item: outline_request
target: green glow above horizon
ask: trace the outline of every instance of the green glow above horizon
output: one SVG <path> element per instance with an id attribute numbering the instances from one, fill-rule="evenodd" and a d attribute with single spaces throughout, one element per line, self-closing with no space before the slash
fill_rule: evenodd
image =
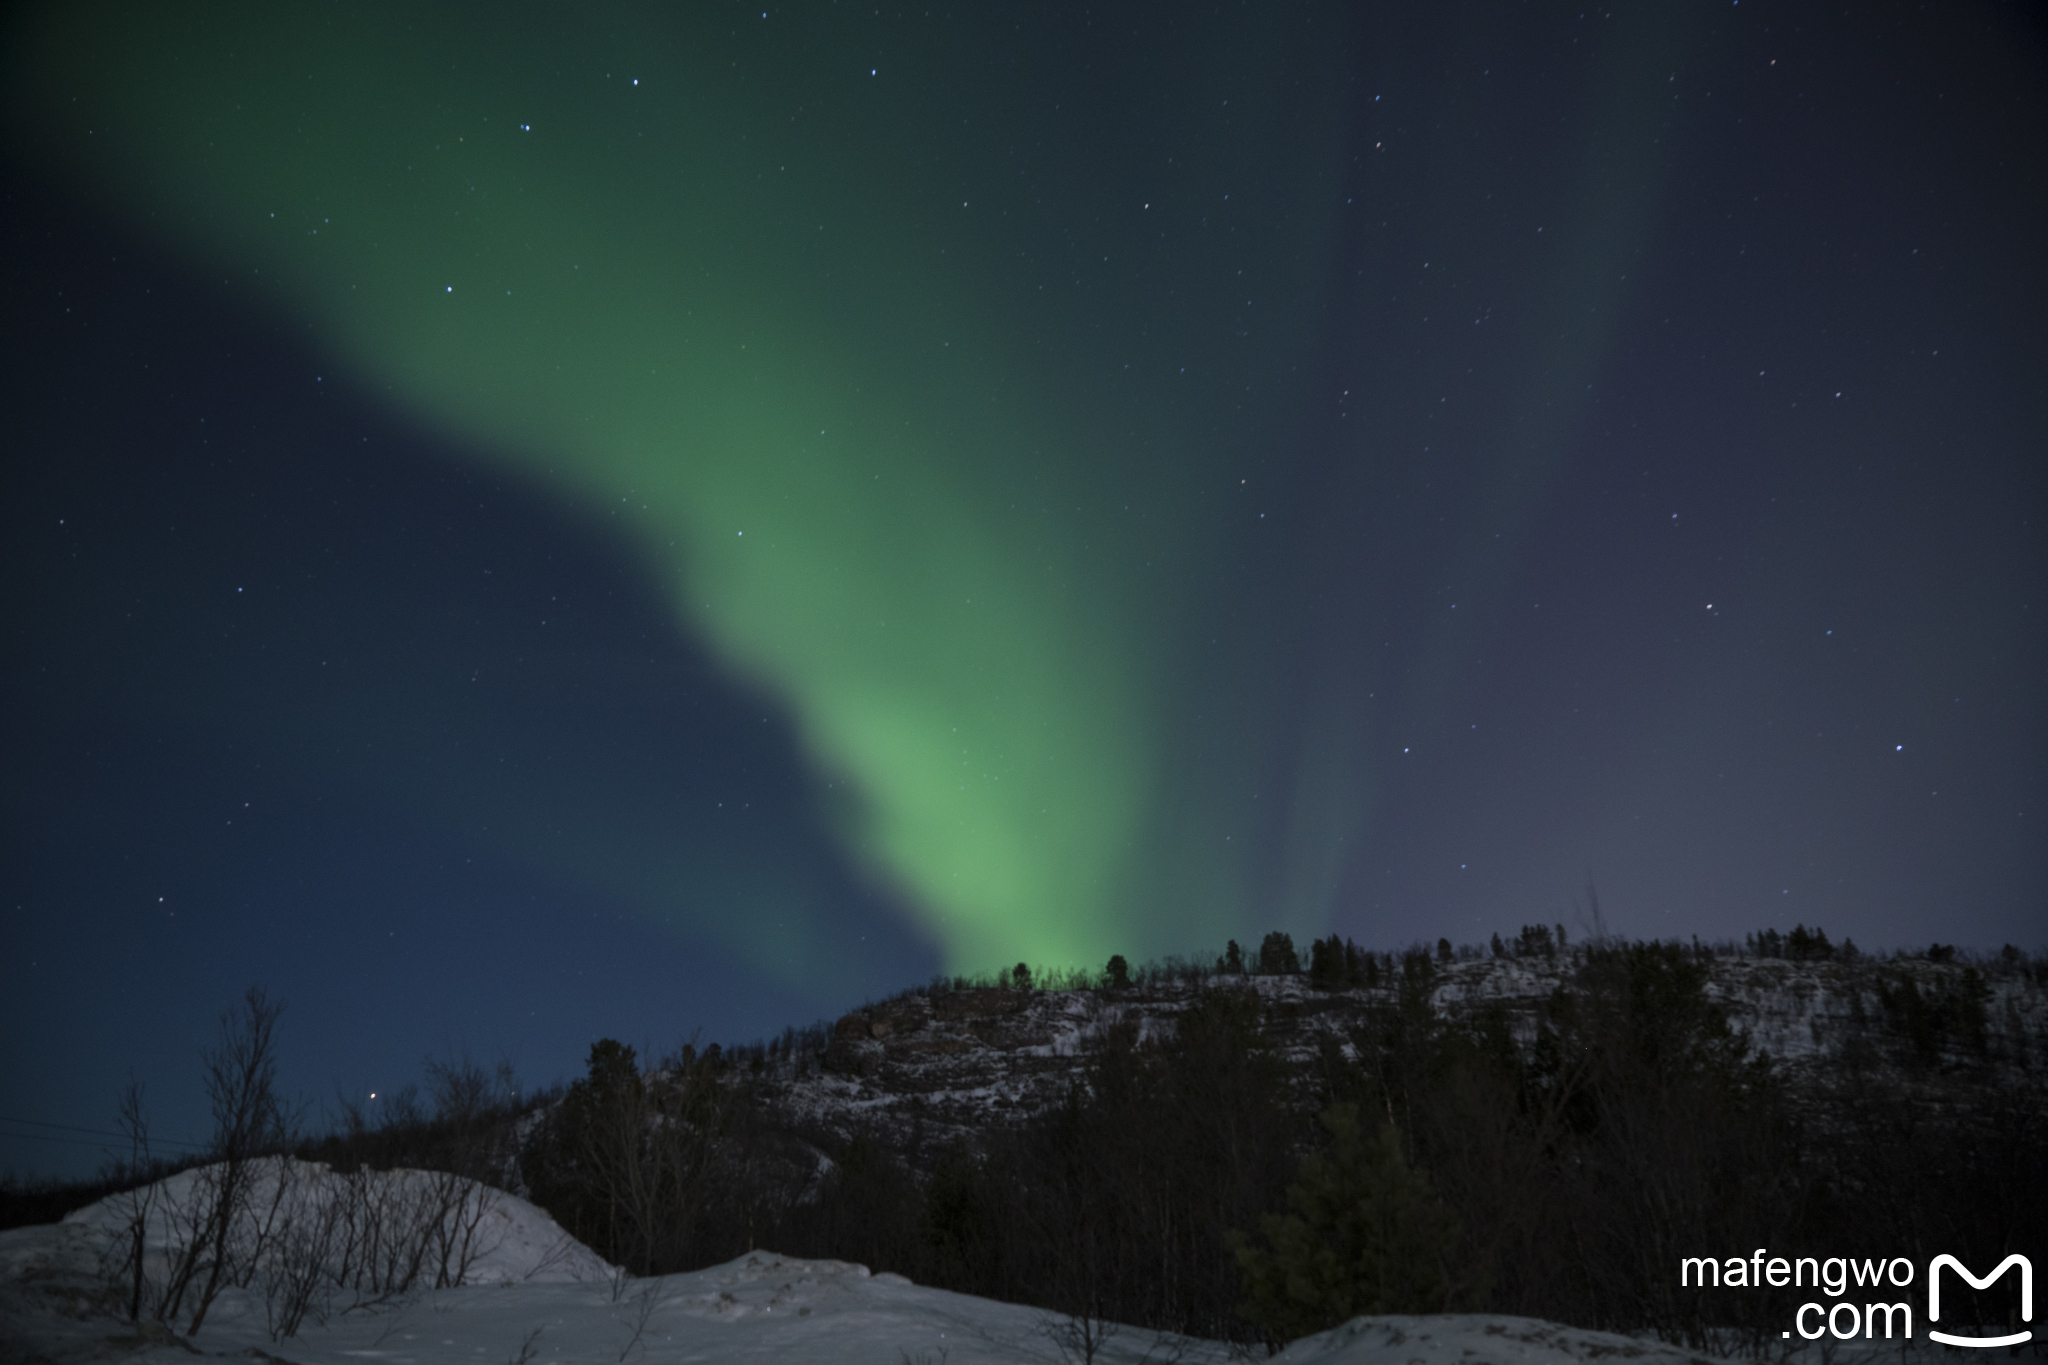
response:
<path id="1" fill-rule="evenodd" d="M 1058 29 L 821 6 L 752 21 L 710 7 L 344 11 L 219 6 L 200 18 L 140 4 L 74 3 L 12 16 L 9 133 L 185 257 L 245 286 L 363 388 L 620 535 L 689 635 L 788 708 L 843 846 L 916 916 L 954 970 L 1140 958 L 1278 929 L 1317 934 L 1358 897 L 1404 732 L 1438 733 L 1481 665 L 1478 634 L 1425 608 L 1418 583 L 1505 586 L 1592 401 L 1636 258 L 1659 211 L 1669 139 L 1650 134 L 1689 21 L 1660 13 L 1619 22 L 1571 80 L 1576 133 L 1537 131 L 1479 76 L 1441 77 L 1439 41 L 1475 57 L 1500 37 L 1457 22 L 1415 47 L 1370 16 L 1217 14 L 1118 37 L 1089 76 Z M 830 977 L 801 922 L 834 912 L 772 872 L 749 891 L 744 856 L 662 862 L 589 814 L 534 855 L 790 976 Z M 1445 322 L 1481 302 L 1487 325 Z M 1256 520 L 1269 496 L 1293 515 Z"/>
<path id="2" fill-rule="evenodd" d="M 828 39 L 721 66 L 733 53 L 624 9 L 589 52 L 564 52 L 568 32 L 473 35 L 446 18 L 351 15 L 350 25 L 263 8 L 194 24 L 155 8 L 65 9 L 44 14 L 31 99 L 44 134 L 106 194 L 215 267 L 265 284 L 354 378 L 471 446 L 620 521 L 685 626 L 790 704 L 818 770 L 852 785 L 843 837 L 919 911 L 953 967 L 1086 961 L 1235 927 L 1246 878 L 1223 853 L 1184 854 L 1165 879 L 1136 865 L 1171 829 L 1157 815 L 1172 641 L 1204 531 L 1183 490 L 1215 476 L 1231 451 L 1211 400 L 1154 353 L 1136 353 L 1143 376 L 1094 380 L 1134 353 L 1073 332 L 1039 288 L 1068 268 L 1014 265 L 1030 244 L 996 175 L 962 186 L 970 144 L 938 117 L 952 88 L 935 72 L 870 74 Z M 1141 934 L 1143 875 L 1176 899 L 1171 928 Z M 1304 213 L 1290 243 L 1311 271 L 1324 220 Z M 1143 204 L 1111 240 L 1147 241 Z M 745 914 L 710 928 L 747 947 Z M 1162 276 L 1200 263 L 1191 247 L 1159 267 Z"/>

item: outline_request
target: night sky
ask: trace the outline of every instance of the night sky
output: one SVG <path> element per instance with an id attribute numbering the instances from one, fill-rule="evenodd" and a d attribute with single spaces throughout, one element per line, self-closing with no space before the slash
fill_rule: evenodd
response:
<path id="1" fill-rule="evenodd" d="M 511 1059 L 530 1084 L 568 1076 L 601 1034 L 651 1047 L 765 1036 L 944 972 L 1203 952 L 1277 928 L 1389 947 L 1557 922 L 1633 935 L 1718 939 L 1802 921 L 1869 947 L 2048 943 L 2043 459 L 2048 412 L 2048 41 L 2025 6 L 1283 4 L 1128 7 L 142 5 L 69 3 L 11 10 L 4 32 L 4 844 L 0 844 L 0 1171 L 90 1171 L 130 1072 L 147 1084 L 160 1138 L 203 1135 L 196 1057 L 218 1014 L 252 981 L 284 998 L 284 1082 L 313 1106 L 417 1078 L 425 1055 Z"/>

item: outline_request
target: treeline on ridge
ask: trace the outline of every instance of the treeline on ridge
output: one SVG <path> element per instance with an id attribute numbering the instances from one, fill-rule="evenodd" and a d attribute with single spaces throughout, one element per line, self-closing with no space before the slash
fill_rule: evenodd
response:
<path id="1" fill-rule="evenodd" d="M 991 979 L 940 979 L 921 989 L 1127 989 L 1170 982 L 1185 995 L 1170 1031 L 1113 1026 L 1094 1042 L 1065 1101 L 1015 1127 L 992 1126 L 969 1140 L 806 1127 L 766 1103 L 769 1084 L 817 1068 L 832 1035 L 824 1024 L 744 1048 L 684 1048 L 651 1064 L 612 1039 L 593 1046 L 585 1076 L 562 1091 L 520 1096 L 507 1073 L 452 1063 L 430 1068 L 427 1103 L 400 1096 L 375 1123 L 348 1107 L 331 1132 L 290 1148 L 339 1169 L 409 1167 L 453 1171 L 526 1194 L 606 1258 L 644 1276 L 712 1265 L 753 1249 L 853 1260 L 933 1286 L 1043 1307 L 1083 1324 L 1118 1322 L 1248 1343 L 1282 1341 L 1362 1313 L 1484 1309 L 1660 1337 L 1705 1350 L 1771 1350 L 1800 1300 L 1793 1290 L 1681 1290 L 1676 1269 L 1682 1257 L 1784 1254 L 1905 1256 L 1922 1265 L 1941 1251 L 1985 1267 L 2024 1245 L 2048 1208 L 2048 1162 L 2038 1024 L 1990 1014 L 1996 979 L 2048 987 L 2048 964 L 2013 949 L 1973 962 L 1938 944 L 1910 965 L 1860 953 L 1804 926 L 1731 945 L 1568 941 L 1561 926 L 1533 926 L 1484 948 L 1421 945 L 1390 955 L 1328 937 L 1301 956 L 1284 933 L 1210 957 L 1062 975 L 1020 966 Z M 1821 1066 L 1796 1071 L 1752 1051 L 1708 989 L 1716 955 L 1840 964 L 1829 988 L 1849 993 L 1848 1027 Z M 1348 994 L 1349 1028 L 1308 1061 L 1281 1056 L 1254 975 L 1298 975 L 1316 990 Z M 1498 1004 L 1444 1011 L 1431 998 L 1449 964 L 1486 957 L 1539 960 L 1557 985 L 1529 1014 Z M 1958 1296 L 1964 1325 L 1983 1295 Z"/>
<path id="2" fill-rule="evenodd" d="M 1754 1053 L 1707 990 L 1712 950 L 1669 943 L 1566 944 L 1563 931 L 1532 927 L 1497 954 L 1548 958 L 1562 975 L 1529 1028 L 1500 1005 L 1447 1014 L 1430 1003 L 1436 974 L 1475 949 L 1372 954 L 1331 938 L 1312 945 L 1307 973 L 1279 934 L 1252 956 L 1226 952 L 1164 1037 L 1114 1027 L 1098 1042 L 1065 1102 L 1024 1124 L 944 1145 L 912 1135 L 906 1151 L 870 1134 L 793 1134 L 765 1121 L 743 1079 L 765 1057 L 681 1055 L 646 1073 L 618 1043 L 605 1042 L 523 1160 L 533 1195 L 594 1248 L 644 1274 L 715 1263 L 753 1247 L 855 1260 L 930 1285 L 1111 1321 L 1229 1340 L 1279 1342 L 1363 1313 L 1488 1309 L 1619 1331 L 1647 1330 L 1700 1349 L 1771 1348 L 1800 1301 L 1791 1292 L 1680 1289 L 1678 1261 L 1769 1248 L 1994 1263 L 2048 1212 L 2048 1145 L 2034 1055 L 1993 1055 L 1985 972 L 2045 975 L 2015 949 L 1924 985 L 1866 959 L 1847 1041 L 1797 1089 L 1784 1066 Z M 1349 1035 L 1302 1068 L 1282 1060 L 1268 1041 L 1259 995 L 1232 982 L 1238 970 L 1300 973 L 1329 991 L 1377 984 Z M 1136 974 L 1112 964 L 1096 985 L 1114 991 Z M 2020 1087 L 1989 1083 L 1991 1062 L 2026 1078 Z M 1020 965 L 1002 985 L 1028 990 L 1034 975 Z M 1746 955 L 1773 954 L 1768 933 Z"/>

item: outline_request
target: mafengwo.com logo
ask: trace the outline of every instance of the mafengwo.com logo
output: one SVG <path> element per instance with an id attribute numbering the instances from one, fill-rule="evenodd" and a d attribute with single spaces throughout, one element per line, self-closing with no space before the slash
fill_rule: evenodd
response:
<path id="1" fill-rule="evenodd" d="M 1915 1266 L 1909 1259 L 1775 1257 L 1762 1247 L 1747 1258 L 1681 1258 L 1681 1288 L 1814 1288 L 1836 1302 L 1808 1301 L 1795 1310 L 1793 1327 L 1780 1335 L 1813 1341 L 1828 1337 L 1838 1341 L 1908 1339 L 1914 1337 L 1914 1310 L 1910 1294 L 1897 1294 L 1914 1286 Z M 2033 1339 L 2030 1328 L 1995 1335 L 1945 1331 L 1936 1326 L 1942 1319 L 1944 1270 L 1952 1287 L 1958 1278 L 1977 1291 L 1988 1291 L 2010 1271 L 2017 1270 L 2017 1321 L 2031 1323 L 2033 1315 L 2032 1263 L 2026 1256 L 2012 1253 L 1981 1278 L 1955 1256 L 1943 1253 L 1929 1261 L 1926 1277 L 1926 1337 L 1951 1347 L 1984 1348 L 2017 1346 Z M 1950 1288 L 1950 1325 L 1958 1325 L 1956 1289 Z M 1896 1296 L 1901 1302 L 1855 1301 L 1860 1298 Z M 1868 1293 L 1847 1297 L 1855 1288 Z"/>

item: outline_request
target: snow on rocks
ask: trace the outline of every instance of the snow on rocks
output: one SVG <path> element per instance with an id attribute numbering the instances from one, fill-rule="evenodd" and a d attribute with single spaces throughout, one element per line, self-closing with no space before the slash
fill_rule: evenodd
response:
<path id="1" fill-rule="evenodd" d="M 795 1130 L 822 1129 L 843 1137 L 865 1128 L 907 1154 L 916 1139 L 930 1153 L 952 1139 L 1026 1122 L 1058 1103 L 1085 1077 L 1092 1044 L 1118 1027 L 1150 1040 L 1172 1034 L 1180 1014 L 1207 990 L 1245 990 L 1258 995 L 1265 1040 L 1299 1070 L 1328 1045 L 1350 1054 L 1353 1032 L 1398 997 L 1402 970 L 1396 966 L 1377 987 L 1319 991 L 1303 975 L 1143 981 L 1119 990 L 1024 990 L 993 986 L 909 993 L 850 1012 L 836 1023 L 829 1047 L 800 1066 L 789 1059 L 742 1083 Z M 1899 958 L 1828 961 L 1715 957 L 1705 960 L 1707 993 L 1756 1053 L 1768 1053 L 1795 1078 L 1829 1067 L 1843 1039 L 1858 1028 L 1858 1010 L 1873 1010 L 1878 983 L 1915 980 L 1923 991 L 1952 988 L 1965 966 Z M 1518 1042 L 1533 1043 L 1539 1010 L 1584 961 L 1581 950 L 1564 953 L 1432 961 L 1421 982 L 1438 1014 L 1454 1018 L 1487 1007 L 1503 1009 Z M 2022 973 L 1984 971 L 1993 1052 L 2011 1052 L 2048 1030 L 2048 990 Z"/>

